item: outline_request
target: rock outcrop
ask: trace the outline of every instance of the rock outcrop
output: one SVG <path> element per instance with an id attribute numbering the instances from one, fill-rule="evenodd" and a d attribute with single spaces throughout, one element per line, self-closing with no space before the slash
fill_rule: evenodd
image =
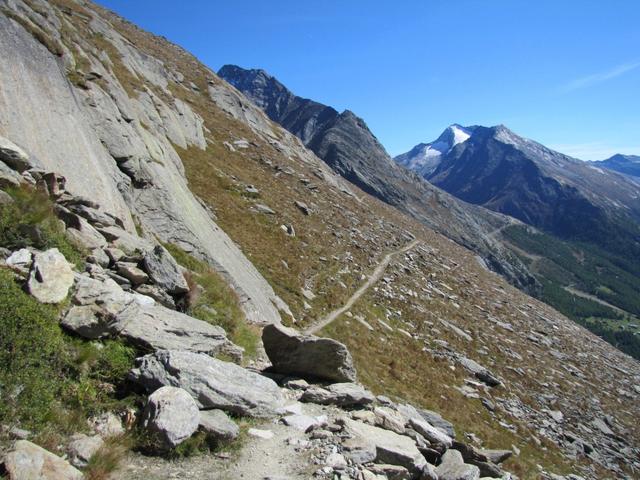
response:
<path id="1" fill-rule="evenodd" d="M 161 351 L 139 358 L 136 362 L 136 367 L 130 374 L 131 379 L 145 387 L 150 392 L 162 386 L 172 386 L 181 388 L 190 393 L 201 409 L 221 409 L 235 414 L 256 417 L 273 417 L 283 401 L 279 388 L 272 380 L 244 369 L 234 364 L 218 360 L 204 354 L 173 350 L 175 351 Z"/>

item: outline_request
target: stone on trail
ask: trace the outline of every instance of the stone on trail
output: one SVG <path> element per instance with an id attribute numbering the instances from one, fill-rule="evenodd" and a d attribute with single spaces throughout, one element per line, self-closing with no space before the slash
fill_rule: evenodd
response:
<path id="1" fill-rule="evenodd" d="M 173 448 L 189 438 L 198 428 L 200 421 L 200 413 L 195 401 L 191 395 L 183 389 L 169 386 L 164 386 L 155 391 L 148 399 L 148 403 L 143 414 L 143 425 L 149 430 L 157 435 L 165 447 Z"/>
<path id="2" fill-rule="evenodd" d="M 337 383 L 328 386 L 327 389 L 315 386 L 308 388 L 301 397 L 301 401 L 326 405 L 334 405 L 343 407 L 350 406 L 363 406 L 374 402 L 375 398 L 372 393 L 366 390 L 362 387 L 354 383 Z"/>
<path id="3" fill-rule="evenodd" d="M 4 459 L 4 466 L 9 480 L 82 480 L 84 477 L 82 473 L 63 459 L 40 447 L 26 440 L 18 440 Z"/>
<path id="4" fill-rule="evenodd" d="M 224 411 L 217 409 L 212 410 L 206 410 L 200 411 L 200 419 L 199 428 L 211 436 L 218 440 L 232 440 L 238 437 L 239 433 L 239 427 Z"/>
<path id="5" fill-rule="evenodd" d="M 166 385 L 182 388 L 191 394 L 200 409 L 221 409 L 235 414 L 253 417 L 268 417 L 275 416 L 278 409 L 285 403 L 279 388 L 272 380 L 234 364 L 215 359 L 206 354 L 175 350 L 168 350 L 147 355 L 136 360 L 136 367 L 130 373 L 130 379 L 140 384 L 150 391 Z"/>
<path id="6" fill-rule="evenodd" d="M 74 274 L 71 266 L 57 248 L 53 248 L 43 252 L 34 253 L 32 266 L 28 284 L 29 293 L 42 303 L 59 303 L 65 299 L 70 288 L 73 284 L 74 280 Z"/>
<path id="7" fill-rule="evenodd" d="M 310 378 L 315 378 L 338 382 L 353 382 L 356 378 L 356 372 L 351 355 L 345 345 L 332 339 L 300 334 L 296 330 L 272 323 L 263 329 L 262 338 L 265 350 L 276 372 Z"/>
<path id="8" fill-rule="evenodd" d="M 417 448 L 414 440 L 407 436 L 397 434 L 393 432 L 349 419 L 343 419 L 344 432 L 351 437 L 344 441 L 345 455 L 357 463 L 365 463 L 373 461 L 377 463 L 383 463 L 402 466 L 406 468 L 412 473 L 418 473 L 423 469 L 427 462 Z"/>

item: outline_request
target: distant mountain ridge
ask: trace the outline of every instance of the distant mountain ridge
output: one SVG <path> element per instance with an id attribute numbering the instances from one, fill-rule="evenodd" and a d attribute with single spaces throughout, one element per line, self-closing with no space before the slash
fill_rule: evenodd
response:
<path id="1" fill-rule="evenodd" d="M 273 77 L 260 69 L 249 70 L 233 65 L 224 65 L 217 74 L 239 90 L 267 113 L 270 118 L 301 139 L 303 143 L 328 164 L 336 172 L 366 192 L 410 215 L 431 228 L 478 253 L 492 269 L 504 275 L 514 284 L 526 289 L 535 283 L 520 260 L 506 250 L 495 238 L 494 233 L 509 225 L 511 220 L 481 208 L 462 202 L 426 181 L 420 176 L 398 165 L 390 156 L 363 120 L 347 109 L 341 113 L 332 108 L 311 100 L 296 96 Z M 456 136 L 453 130 L 449 140 L 453 145 Z"/>
<path id="2" fill-rule="evenodd" d="M 528 224 L 565 238 L 590 241 L 607 246 L 613 233 L 632 238 L 640 232 L 640 193 L 635 182 L 615 172 L 603 169 L 552 150 L 536 142 L 517 135 L 503 125 L 492 127 L 473 127 L 469 138 L 451 147 L 423 176 L 430 182 L 463 200 L 512 216 Z M 406 154 L 396 157 L 396 161 L 420 171 L 423 167 L 406 160 L 416 147 Z"/>
<path id="3" fill-rule="evenodd" d="M 632 155 L 616 154 L 606 160 L 591 162 L 593 166 L 605 168 L 636 177 L 640 177 L 640 156 L 636 155 Z"/>

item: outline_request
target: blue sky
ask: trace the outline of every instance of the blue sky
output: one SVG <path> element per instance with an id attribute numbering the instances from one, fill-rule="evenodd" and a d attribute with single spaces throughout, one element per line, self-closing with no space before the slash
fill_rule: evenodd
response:
<path id="1" fill-rule="evenodd" d="M 280 1 L 236 0 L 230 1 L 98 0 L 102 4 L 152 32 L 164 36 L 195 54 L 200 60 L 215 70 L 227 62 L 247 68 L 263 68 L 277 77 L 295 93 L 360 115 L 392 155 L 402 153 L 417 143 L 434 139 L 450 123 L 492 125 L 503 123 L 520 134 L 582 159 L 602 159 L 617 152 L 640 154 L 640 0 L 417 0 L 397 1 L 352 0 Z"/>

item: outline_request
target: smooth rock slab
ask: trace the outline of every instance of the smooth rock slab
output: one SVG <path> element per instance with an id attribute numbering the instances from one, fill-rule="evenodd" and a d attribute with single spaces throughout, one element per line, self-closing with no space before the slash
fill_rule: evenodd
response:
<path id="1" fill-rule="evenodd" d="M 53 248 L 43 252 L 38 252 L 34 254 L 28 285 L 29 293 L 42 303 L 59 303 L 65 299 L 74 281 L 74 274 L 71 266 L 57 248 Z"/>
<path id="2" fill-rule="evenodd" d="M 255 417 L 270 417 L 276 415 L 277 409 L 285 404 L 279 388 L 272 380 L 233 364 L 215 359 L 206 354 L 172 350 L 173 351 L 159 351 L 136 360 L 136 368 L 130 372 L 130 378 L 151 391 L 166 385 L 182 388 L 191 394 L 201 409 L 220 409 L 240 415 Z"/>
<path id="3" fill-rule="evenodd" d="M 262 338 L 265 350 L 276 372 L 287 374 L 298 375 L 302 377 L 323 379 L 336 382 L 353 382 L 356 378 L 356 372 L 351 355 L 345 345 L 332 339 L 300 334 L 295 330 L 280 325 L 270 324 L 263 329 Z"/>
<path id="4" fill-rule="evenodd" d="M 173 448 L 189 438 L 198 428 L 200 421 L 200 413 L 195 401 L 189 393 L 183 389 L 169 386 L 164 386 L 155 391 L 148 399 L 148 403 L 143 414 L 143 425 L 148 429 L 156 434 L 166 447 Z"/>
<path id="5" fill-rule="evenodd" d="M 83 474 L 65 460 L 30 442 L 25 440 L 21 440 L 16 442 L 13 448 L 5 457 L 4 464 L 9 480 L 83 480 Z"/>

